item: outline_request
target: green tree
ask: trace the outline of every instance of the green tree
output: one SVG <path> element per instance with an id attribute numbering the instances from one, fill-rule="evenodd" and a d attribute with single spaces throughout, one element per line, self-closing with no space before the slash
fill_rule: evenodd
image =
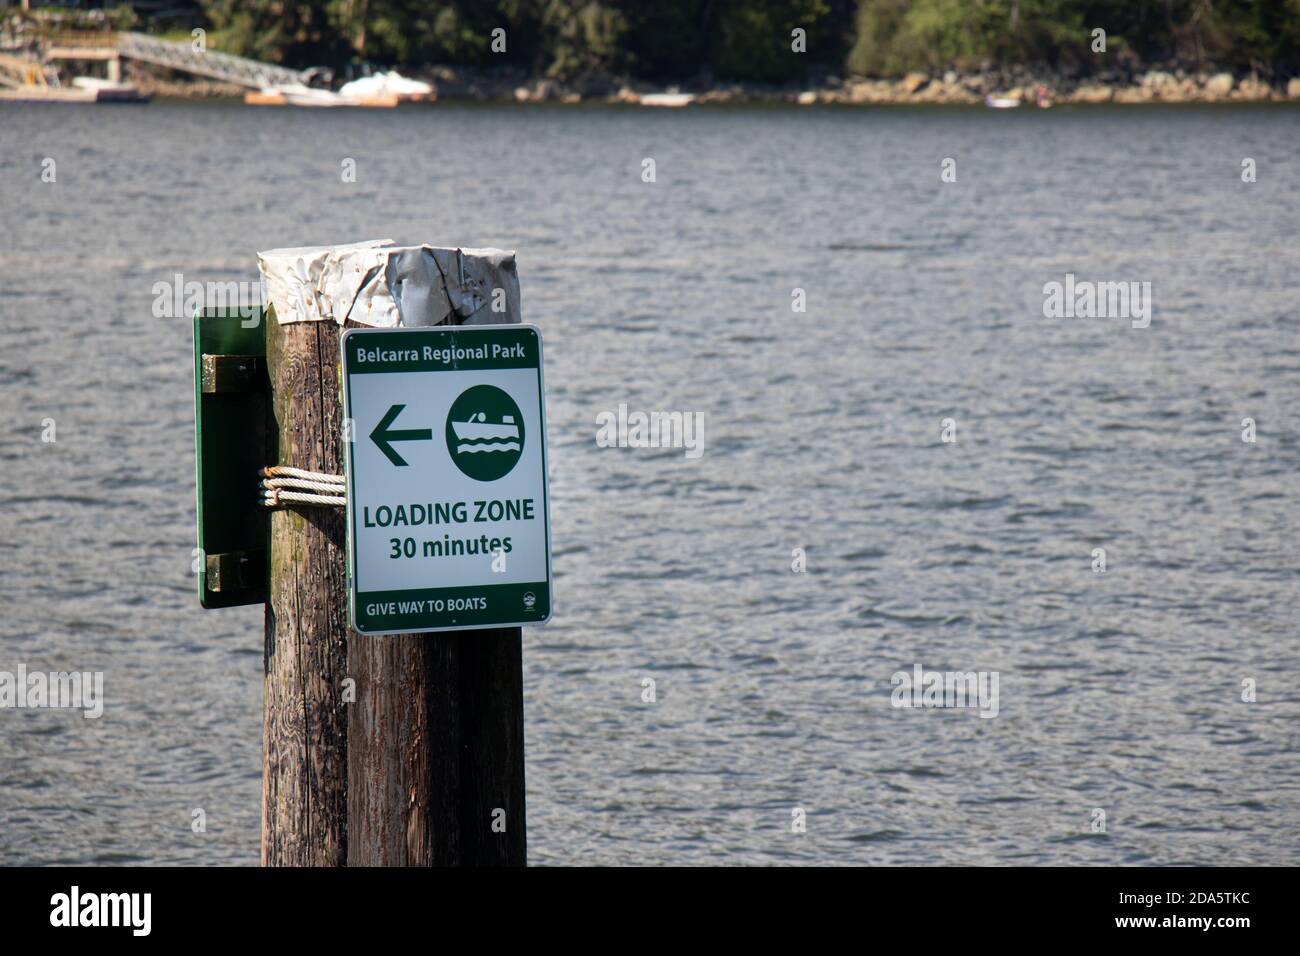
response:
<path id="1" fill-rule="evenodd" d="M 541 19 L 544 35 L 545 71 L 548 76 L 567 78 L 622 68 L 627 65 L 626 42 L 629 26 L 627 16 L 613 3 L 586 2 L 582 0 L 550 0 L 544 6 Z"/>
<path id="2" fill-rule="evenodd" d="M 280 62 L 294 66 L 336 60 L 345 42 L 331 21 L 326 0 L 312 2 L 286 3 L 269 0 L 201 0 L 203 12 L 216 31 L 215 46 L 233 53 L 271 62 Z"/>
<path id="3" fill-rule="evenodd" d="M 777 82 L 791 80 L 801 76 L 827 47 L 838 43 L 828 18 L 830 8 L 826 0 L 731 0 L 719 5 L 714 31 L 713 65 L 718 75 L 728 78 Z M 797 28 L 805 31 L 806 52 L 800 53 L 792 50 L 793 32 Z"/>
<path id="4" fill-rule="evenodd" d="M 625 13 L 629 21 L 627 40 L 629 65 L 640 74 L 651 78 L 684 79 L 698 74 L 708 63 L 710 21 L 714 4 L 708 0 L 661 0 L 652 4 L 628 4 Z"/>
<path id="5" fill-rule="evenodd" d="M 1022 64 L 1080 71 L 1173 62 L 1200 69 L 1256 70 L 1277 80 L 1300 71 L 1300 0 L 655 0 L 448 0 L 439 3 L 422 0 L 199 0 L 213 31 L 213 47 L 286 65 L 340 64 L 353 57 L 411 67 L 432 63 L 484 66 L 507 65 L 546 75 L 568 78 L 622 71 L 655 79 L 686 79 L 709 72 L 726 79 L 787 82 L 816 66 L 873 76 Z M 1107 32 L 1107 53 L 1091 52 L 1091 30 L 1100 27 Z M 806 30 L 807 53 L 791 50 L 791 30 Z M 505 29 L 505 52 L 492 51 L 492 31 Z"/>
<path id="6" fill-rule="evenodd" d="M 863 0 L 859 8 L 857 39 L 847 61 L 851 72 L 868 75 L 897 75 L 911 70 L 934 71 L 950 67 L 961 69 L 977 68 L 986 62 L 998 66 L 1025 63 L 1059 65 L 1079 62 L 1087 52 L 1089 38 L 1076 3 L 1066 0 Z"/>

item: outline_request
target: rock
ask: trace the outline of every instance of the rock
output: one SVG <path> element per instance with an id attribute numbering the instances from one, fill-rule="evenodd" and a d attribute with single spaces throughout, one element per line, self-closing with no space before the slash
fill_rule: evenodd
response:
<path id="1" fill-rule="evenodd" d="M 525 87 L 516 87 L 514 91 L 514 96 L 517 101 L 526 102 L 531 99 L 531 92 Z"/>
<path id="2" fill-rule="evenodd" d="M 955 81 L 951 83 L 946 82 L 932 82 L 912 98 L 917 102 L 946 104 L 969 103 L 980 102 L 980 98 Z"/>
<path id="3" fill-rule="evenodd" d="M 696 97 L 695 102 L 703 104 L 729 104 L 749 102 L 752 97 L 743 86 L 735 85 L 728 87 L 720 87 L 704 92 Z"/>
<path id="4" fill-rule="evenodd" d="M 1152 70 L 1143 75 L 1139 82 L 1139 88 L 1149 95 L 1149 98 L 1169 102 L 1183 102 L 1199 99 L 1199 90 L 1191 80 L 1184 76 L 1177 76 L 1166 71 Z"/>
<path id="5" fill-rule="evenodd" d="M 812 91 L 805 91 L 798 94 L 797 101 L 799 105 L 814 105 L 817 101 L 817 94 Z"/>
<path id="6" fill-rule="evenodd" d="M 1155 85 L 1144 88 L 1151 92 L 1153 99 L 1173 103 L 1195 102 L 1201 99 L 1200 90 L 1192 80 L 1186 79 L 1180 80 L 1169 74 L 1165 74 L 1168 78 L 1157 81 Z"/>
<path id="7" fill-rule="evenodd" d="M 1286 95 L 1290 98 L 1300 98 L 1300 76 L 1289 80 L 1286 87 Z"/>
<path id="8" fill-rule="evenodd" d="M 1116 90 L 1113 97 L 1113 102 L 1126 104 L 1145 103 L 1151 102 L 1153 95 L 1150 89 L 1142 87 L 1127 87 Z"/>
<path id="9" fill-rule="evenodd" d="M 136 86 L 141 93 L 159 97 L 194 98 L 220 97 L 225 98 L 242 97 L 247 90 L 237 85 L 215 81 L 194 79 L 180 80 L 163 80 L 147 67 L 143 69 L 127 65 L 127 79 Z"/>
<path id="10" fill-rule="evenodd" d="M 1140 86 L 1155 91 L 1161 91 L 1167 88 L 1174 86 L 1176 81 L 1173 75 L 1165 71 L 1152 70 L 1145 74 L 1142 78 Z"/>
<path id="11" fill-rule="evenodd" d="M 855 104 L 881 103 L 896 101 L 900 96 L 895 90 L 893 84 L 888 81 L 882 80 L 871 81 L 867 80 L 858 80 L 849 83 L 846 88 L 846 101 Z"/>
<path id="12" fill-rule="evenodd" d="M 907 74 L 900 83 L 904 92 L 910 95 L 917 92 L 929 83 L 929 78 L 925 73 L 913 72 Z"/>
<path id="13" fill-rule="evenodd" d="M 868 83 L 864 81 L 851 81 L 844 87 L 844 92 L 847 102 L 854 103 L 866 103 L 870 88 Z"/>
<path id="14" fill-rule="evenodd" d="M 1272 90 L 1268 83 L 1260 80 L 1253 76 L 1242 80 L 1234 94 L 1236 98 L 1247 100 L 1265 100 L 1271 98 Z"/>
<path id="15" fill-rule="evenodd" d="M 1227 73 L 1219 73 L 1210 78 L 1206 83 L 1204 89 L 1207 96 L 1214 97 L 1218 97 L 1227 96 L 1232 90 L 1234 86 L 1234 80 L 1231 74 Z"/>
<path id="16" fill-rule="evenodd" d="M 957 84 L 958 80 L 958 76 L 956 72 L 950 70 L 945 73 L 943 79 L 944 84 L 948 86 L 953 86 Z"/>
<path id="17" fill-rule="evenodd" d="M 1114 90 L 1109 86 L 1099 85 L 1097 86 L 1083 86 L 1078 88 L 1070 98 L 1072 102 L 1091 104 L 1106 103 L 1111 102 L 1114 96 Z"/>

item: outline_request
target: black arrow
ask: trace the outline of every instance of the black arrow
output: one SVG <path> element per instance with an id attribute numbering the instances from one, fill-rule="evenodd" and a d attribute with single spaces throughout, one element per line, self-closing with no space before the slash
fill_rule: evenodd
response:
<path id="1" fill-rule="evenodd" d="M 390 442 L 401 441 L 432 440 L 432 429 L 389 429 L 395 420 L 405 408 L 405 404 L 396 404 L 391 406 L 386 414 L 369 436 L 384 455 L 396 466 L 407 466 L 408 464 L 391 445 Z"/>

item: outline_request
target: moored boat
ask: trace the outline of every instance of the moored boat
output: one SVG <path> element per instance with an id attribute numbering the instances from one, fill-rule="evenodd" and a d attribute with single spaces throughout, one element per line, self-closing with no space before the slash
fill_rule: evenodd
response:
<path id="1" fill-rule="evenodd" d="M 259 91 L 246 93 L 243 101 L 248 105 L 287 105 L 316 108 L 343 107 L 396 107 L 400 99 L 396 95 L 379 93 L 367 96 L 351 96 L 329 90 L 310 87 L 300 84 L 265 88 Z"/>
<path id="2" fill-rule="evenodd" d="M 390 100 L 419 102 L 436 100 L 436 89 L 429 83 L 405 77 L 396 71 L 375 73 L 346 83 L 338 91 L 344 96 L 376 104 Z"/>
<path id="3" fill-rule="evenodd" d="M 111 84 L 106 80 L 84 85 L 81 81 L 94 78 L 75 78 L 73 86 L 67 87 L 51 85 L 28 85 L 11 88 L 0 88 L 0 101 L 30 103 L 146 103 L 151 98 L 130 84 Z"/>
<path id="4" fill-rule="evenodd" d="M 141 102 L 149 100 L 149 96 L 141 93 L 132 83 L 98 78 L 81 76 L 72 80 L 73 88 L 94 92 L 94 102 Z"/>
<path id="5" fill-rule="evenodd" d="M 679 108 L 687 106 L 695 101 L 695 95 L 690 93 L 653 93 L 641 95 L 638 101 L 640 105 L 654 107 Z"/>

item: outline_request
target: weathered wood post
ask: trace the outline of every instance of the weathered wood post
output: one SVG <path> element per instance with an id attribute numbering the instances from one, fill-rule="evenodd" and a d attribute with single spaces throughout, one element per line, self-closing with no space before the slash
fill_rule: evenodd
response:
<path id="1" fill-rule="evenodd" d="M 378 636 L 355 634 L 348 623 L 346 523 L 343 508 L 291 505 L 275 511 L 270 521 L 265 639 L 262 861 L 263 865 L 523 865 L 526 861 L 521 628 Z M 346 326 L 422 326 L 520 322 L 519 291 L 513 256 L 497 252 L 364 244 L 351 247 L 276 251 L 259 257 L 272 310 L 266 328 L 266 358 L 278 451 L 275 463 L 332 475 L 343 475 L 345 441 L 340 389 L 340 334 Z"/>
<path id="2" fill-rule="evenodd" d="M 277 510 L 271 515 L 268 552 L 269 582 L 265 622 L 263 793 L 261 857 L 263 865 L 338 866 L 347 862 L 348 825 L 347 814 L 348 710 L 342 698 L 349 660 L 349 628 L 346 610 L 346 524 L 341 508 L 305 507 Z M 309 321 L 281 324 L 271 315 L 267 318 L 266 345 L 277 452 L 276 462 L 322 473 L 342 474 L 342 412 L 337 393 L 338 328 L 333 322 Z"/>

